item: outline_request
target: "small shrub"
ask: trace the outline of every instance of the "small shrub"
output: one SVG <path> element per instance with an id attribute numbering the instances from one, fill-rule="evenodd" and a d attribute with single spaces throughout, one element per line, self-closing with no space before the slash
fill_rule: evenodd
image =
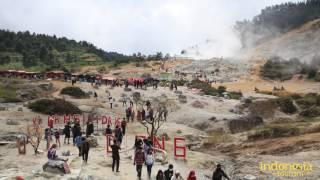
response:
<path id="1" fill-rule="evenodd" d="M 242 98 L 243 96 L 242 92 L 236 92 L 232 91 L 234 92 L 230 92 L 229 91 L 228 96 L 230 99 L 234 99 L 238 100 Z"/>
<path id="2" fill-rule="evenodd" d="M 279 106 L 281 111 L 288 114 L 292 114 L 296 112 L 297 110 L 297 108 L 295 107 L 291 98 L 279 98 L 278 100 L 277 98 L 277 103 Z"/>
<path id="3" fill-rule="evenodd" d="M 252 115 L 248 115 L 248 116 L 241 117 L 236 119 L 229 120 L 228 124 L 229 130 L 230 128 L 231 133 L 237 133 L 247 131 L 255 127 L 263 124 L 263 119 L 261 117 Z"/>
<path id="4" fill-rule="evenodd" d="M 86 93 L 81 89 L 78 87 L 66 87 L 61 90 L 61 94 L 63 94 L 71 96 L 77 98 L 83 98 L 88 97 Z"/>
<path id="5" fill-rule="evenodd" d="M 210 85 L 210 84 L 207 83 L 199 80 L 192 80 L 190 84 L 187 86 L 190 88 L 194 88 L 202 90 L 205 95 L 209 95 L 216 96 L 218 95 L 218 90 Z"/>
<path id="6" fill-rule="evenodd" d="M 80 114 L 82 113 L 80 109 L 71 103 L 67 101 L 60 99 L 53 99 L 55 100 L 47 99 L 41 99 L 29 104 L 28 107 L 29 108 L 34 111 L 37 112 L 50 115 L 59 114 L 57 115 L 70 114 Z"/>
<path id="7" fill-rule="evenodd" d="M 308 117 L 316 117 L 320 116 L 320 107 L 318 106 L 315 106 L 308 108 L 304 110 L 300 113 L 301 116 Z"/>
<path id="8" fill-rule="evenodd" d="M 226 93 L 226 87 L 222 86 L 219 86 L 217 90 L 220 95 L 222 95 L 225 91 Z"/>
<path id="9" fill-rule="evenodd" d="M 320 105 L 320 100 L 319 96 L 316 96 L 318 95 L 314 93 L 310 93 L 301 98 L 296 100 L 296 103 L 303 108 L 308 108 L 313 106 Z"/>
<path id="10" fill-rule="evenodd" d="M 223 130 L 217 130 L 208 132 L 209 137 L 205 139 L 204 138 L 204 142 L 202 146 L 204 148 L 208 148 L 215 147 L 220 144 L 223 143 L 227 142 L 232 141 L 232 136 L 231 136 L 228 134 L 222 129 Z"/>
<path id="11" fill-rule="evenodd" d="M 287 125 L 272 125 L 266 126 L 262 128 L 258 129 L 252 134 L 248 135 L 248 139 L 251 140 L 256 140 L 273 138 L 284 137 L 295 136 L 300 134 L 300 129 L 296 127 L 292 126 L 285 124 Z"/>

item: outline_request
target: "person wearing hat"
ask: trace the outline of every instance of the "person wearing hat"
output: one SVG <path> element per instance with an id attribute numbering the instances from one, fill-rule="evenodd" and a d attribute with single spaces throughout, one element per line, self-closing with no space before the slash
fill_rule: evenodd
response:
<path id="1" fill-rule="evenodd" d="M 218 164 L 215 171 L 213 173 L 212 180 L 222 180 L 222 177 L 224 177 L 229 180 L 230 180 L 230 179 L 221 168 L 221 164 Z"/>
<path id="2" fill-rule="evenodd" d="M 171 179 L 173 176 L 174 175 L 173 166 L 172 164 L 169 164 L 169 166 L 167 170 L 165 172 L 164 170 L 165 180 L 171 180 Z"/>
<path id="3" fill-rule="evenodd" d="M 172 176 L 171 180 L 183 180 L 182 176 L 181 176 L 179 171 L 176 171 L 174 175 L 175 176 Z"/>

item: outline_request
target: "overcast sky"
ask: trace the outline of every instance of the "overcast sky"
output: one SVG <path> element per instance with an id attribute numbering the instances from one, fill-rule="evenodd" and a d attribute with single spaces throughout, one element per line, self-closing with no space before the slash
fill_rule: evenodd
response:
<path id="1" fill-rule="evenodd" d="M 0 13 L 0 28 L 16 31 L 22 31 L 29 30 L 30 32 L 43 33 L 52 35 L 63 36 L 77 40 L 86 40 L 107 51 L 115 51 L 127 54 L 135 52 L 140 52 L 148 54 L 158 52 L 156 51 L 168 52 L 172 54 L 179 54 L 182 49 L 203 42 L 207 39 L 212 39 L 217 41 L 221 49 L 227 53 L 229 49 L 236 48 L 233 35 L 231 33 L 231 28 L 236 20 L 249 19 L 258 14 L 262 8 L 266 6 L 288 1 L 290 0 L 112 0 L 5 0 L 1 0 Z M 229 42 L 233 43 L 231 48 Z"/>

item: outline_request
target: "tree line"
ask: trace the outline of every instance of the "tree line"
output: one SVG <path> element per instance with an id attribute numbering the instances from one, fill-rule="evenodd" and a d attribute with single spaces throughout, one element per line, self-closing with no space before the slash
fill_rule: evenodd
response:
<path id="1" fill-rule="evenodd" d="M 241 40 L 242 44 L 244 48 L 249 47 L 252 45 L 256 45 L 281 33 L 287 32 L 304 24 L 307 22 L 320 18 L 320 0 L 305 0 L 307 1 L 295 2 L 296 3 L 291 2 L 283 3 L 279 5 L 269 6 L 262 10 L 260 14 L 256 16 L 251 20 L 245 20 L 236 22 L 234 27 L 237 32 Z"/>
<path id="2" fill-rule="evenodd" d="M 160 60 L 171 57 L 169 54 L 164 55 L 160 52 L 148 56 L 141 53 L 136 53 L 132 55 L 126 55 L 115 52 L 107 52 L 86 41 L 77 41 L 68 39 L 64 37 L 59 37 L 42 34 L 30 33 L 29 31 L 19 32 L 14 32 L 7 30 L 0 30 L 0 65 L 8 64 L 13 61 L 22 61 L 23 67 L 29 67 L 41 65 L 48 66 L 54 68 L 62 68 L 65 63 L 76 63 L 81 60 L 81 56 L 87 53 L 93 54 L 103 62 L 108 62 L 112 61 L 118 63 L 127 63 L 133 61 L 156 60 Z"/>

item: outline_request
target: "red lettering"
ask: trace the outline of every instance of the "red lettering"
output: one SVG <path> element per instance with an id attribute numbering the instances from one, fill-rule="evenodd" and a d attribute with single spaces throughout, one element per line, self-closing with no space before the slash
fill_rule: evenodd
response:
<path id="1" fill-rule="evenodd" d="M 111 126 L 112 124 L 112 120 L 110 116 L 109 116 L 107 120 L 107 124 Z"/>
<path id="2" fill-rule="evenodd" d="M 179 138 L 175 137 L 174 140 L 174 157 L 176 158 L 181 157 L 185 158 L 186 156 L 186 146 L 184 145 L 178 145 L 178 141 L 183 142 L 186 140 L 183 138 Z M 182 149 L 182 153 L 180 154 L 178 154 L 178 150 L 179 150 L 181 151 Z"/>
<path id="3" fill-rule="evenodd" d="M 153 145 L 155 148 L 159 148 L 160 149 L 165 150 L 165 140 L 164 136 L 162 136 L 161 143 L 161 145 L 157 137 L 154 136 L 153 139 Z"/>
<path id="4" fill-rule="evenodd" d="M 108 120 L 107 116 L 102 116 L 101 124 L 102 123 L 103 124 L 107 124 L 107 120 Z"/>
<path id="5" fill-rule="evenodd" d="M 115 126 L 119 126 L 120 127 L 121 126 L 121 122 L 120 118 L 116 118 L 115 121 Z"/>

